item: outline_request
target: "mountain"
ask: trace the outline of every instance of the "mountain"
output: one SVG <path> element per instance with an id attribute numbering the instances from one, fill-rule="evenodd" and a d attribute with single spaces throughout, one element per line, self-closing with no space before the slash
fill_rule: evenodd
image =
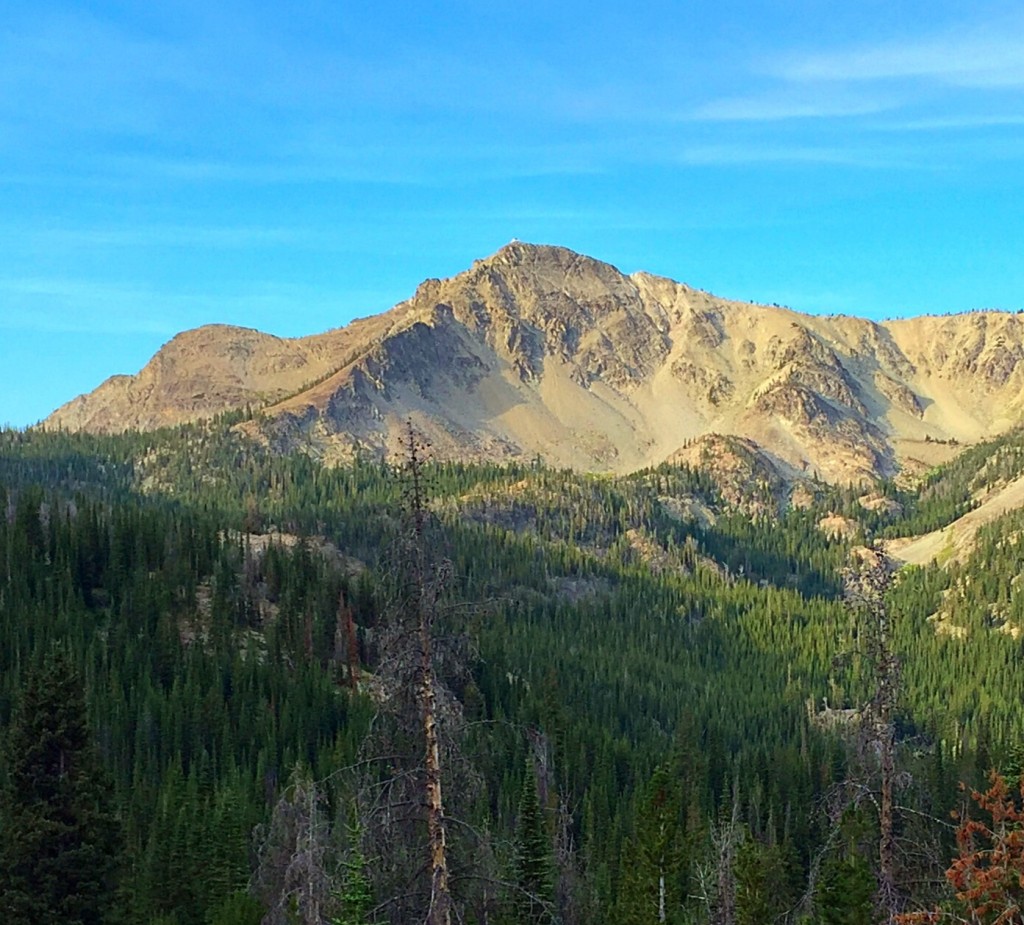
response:
<path id="1" fill-rule="evenodd" d="M 625 275 L 610 265 L 559 247 L 513 242 L 454 278 L 424 281 L 411 298 L 384 313 L 323 334 L 288 340 L 237 327 L 207 326 L 175 336 L 136 376 L 117 376 L 56 410 L 44 427 L 106 432 L 174 424 L 248 407 L 259 414 L 238 425 L 278 449 L 306 448 L 329 460 L 392 452 L 408 419 L 426 436 L 435 456 L 489 460 L 542 458 L 551 465 L 620 473 L 692 454 L 695 443 L 713 454 L 716 435 L 736 435 L 770 472 L 787 481 L 804 474 L 839 483 L 927 468 L 955 454 L 961 445 L 1004 432 L 1024 420 L 1024 323 L 1019 316 L 995 311 L 878 322 L 846 316 L 809 316 L 782 307 L 730 301 L 648 273 Z"/>

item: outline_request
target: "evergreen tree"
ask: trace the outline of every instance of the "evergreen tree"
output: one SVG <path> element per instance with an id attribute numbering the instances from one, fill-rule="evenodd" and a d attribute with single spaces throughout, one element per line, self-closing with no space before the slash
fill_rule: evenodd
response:
<path id="1" fill-rule="evenodd" d="M 766 843 L 752 837 L 747 837 L 737 850 L 735 865 L 736 889 L 736 920 L 739 925 L 760 925 L 781 920 L 796 903 L 797 886 L 793 858 L 784 845 L 774 842 Z"/>
<path id="2" fill-rule="evenodd" d="M 543 811 L 539 801 L 536 779 L 531 766 L 524 779 L 522 794 L 520 799 L 516 843 L 516 894 L 517 921 L 523 925 L 540 925 L 551 920 L 552 888 L 551 843 L 546 829 Z"/>
<path id="3" fill-rule="evenodd" d="M 670 764 L 658 766 L 645 789 L 640 802 L 635 837 L 628 842 L 623 855 L 622 919 L 631 925 L 649 922 L 663 923 L 677 921 L 683 898 L 684 871 L 686 866 L 681 819 L 681 795 L 678 780 L 674 777 Z"/>
<path id="4" fill-rule="evenodd" d="M 834 851 L 822 864 L 815 905 L 821 925 L 872 925 L 877 919 L 875 906 L 876 880 L 871 861 L 877 833 L 872 821 L 862 811 L 848 809 L 838 822 L 837 843 Z"/>
<path id="5" fill-rule="evenodd" d="M 343 881 L 337 897 L 340 910 L 330 925 L 366 925 L 373 905 L 373 895 L 370 879 L 367 873 L 367 861 L 360 848 L 361 832 L 359 825 L 354 825 L 349 832 L 351 843 L 347 855 L 342 859 Z"/>
<path id="6" fill-rule="evenodd" d="M 108 920 L 114 894 L 120 831 L 109 801 L 110 786 L 89 733 L 82 680 L 65 655 L 55 651 L 28 678 L 6 738 L 4 787 L 0 795 L 0 916 L 7 925 L 35 925 L 53 922 L 62 925 L 98 925 Z"/>

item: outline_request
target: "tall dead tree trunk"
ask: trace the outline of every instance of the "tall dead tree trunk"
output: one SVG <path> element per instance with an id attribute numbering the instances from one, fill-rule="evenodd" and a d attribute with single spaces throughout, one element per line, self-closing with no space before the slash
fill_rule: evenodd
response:
<path id="1" fill-rule="evenodd" d="M 897 911 L 897 901 L 895 867 L 896 852 L 893 811 L 893 784 L 895 773 L 895 732 L 892 719 L 896 693 L 896 663 L 889 647 L 887 618 L 883 602 L 879 616 L 877 659 L 876 663 L 877 703 L 876 714 L 880 761 L 880 831 L 879 854 L 880 876 L 879 891 L 882 906 L 891 919 Z"/>
<path id="2" fill-rule="evenodd" d="M 428 919 L 429 925 L 450 925 L 451 903 L 447 858 L 447 840 L 442 795 L 442 771 L 439 740 L 436 723 L 436 705 L 429 622 L 425 619 L 420 620 L 422 655 L 420 678 L 420 698 L 425 748 L 425 791 L 431 871 L 431 892 Z"/>
<path id="3" fill-rule="evenodd" d="M 879 842 L 878 904 L 888 923 L 894 921 L 898 911 L 899 899 L 896 881 L 896 842 L 894 825 L 895 733 L 893 718 L 899 689 L 899 662 L 891 648 L 891 627 L 886 597 L 895 569 L 891 560 L 878 549 L 864 550 L 859 566 L 846 573 L 846 595 L 849 602 L 861 612 L 863 628 L 866 634 L 866 653 L 872 664 L 874 677 L 874 690 L 864 712 L 865 725 L 871 747 L 877 751 L 880 777 L 878 798 Z"/>
<path id="4" fill-rule="evenodd" d="M 452 904 L 447 857 L 447 837 L 442 795 L 442 765 L 437 723 L 432 644 L 433 619 L 436 611 L 437 583 L 428 575 L 427 556 L 424 537 L 425 501 L 420 450 L 414 431 L 409 424 L 406 449 L 409 481 L 409 502 L 413 533 L 411 555 L 415 625 L 418 634 L 420 654 L 417 688 L 425 750 L 425 798 L 431 886 L 427 925 L 450 925 Z"/>
<path id="5" fill-rule="evenodd" d="M 465 680 L 472 649 L 456 628 L 459 605 L 451 600 L 452 564 L 443 554 L 444 529 L 429 508 L 423 446 L 410 425 L 403 441 L 403 512 L 393 542 L 383 555 L 381 617 L 366 632 L 367 671 L 361 685 L 379 706 L 363 746 L 363 760 L 353 776 L 365 856 L 379 859 L 369 870 L 380 912 L 393 925 L 451 925 L 475 900 L 472 886 L 454 896 L 454 863 L 460 870 L 481 869 L 491 853 L 454 855 L 451 842 L 452 806 L 470 805 L 480 783 L 471 767 L 460 755 L 458 742 L 463 725 L 462 706 L 446 681 Z M 336 648 L 343 658 L 347 615 L 339 611 Z M 472 837 L 470 829 L 460 829 L 459 848 Z M 356 673 L 355 649 L 350 645 L 350 677 Z"/>
<path id="6" fill-rule="evenodd" d="M 712 834 L 712 840 L 717 850 L 717 878 L 718 900 L 714 925 L 736 925 L 736 877 L 735 868 L 736 852 L 742 837 L 742 831 L 739 824 L 739 815 L 740 805 L 738 784 L 734 781 L 732 809 L 728 823 Z"/>

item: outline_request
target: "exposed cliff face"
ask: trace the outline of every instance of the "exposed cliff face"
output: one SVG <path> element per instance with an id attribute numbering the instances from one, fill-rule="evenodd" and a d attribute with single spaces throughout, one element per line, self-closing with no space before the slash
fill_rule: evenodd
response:
<path id="1" fill-rule="evenodd" d="M 245 426 L 280 447 L 308 446 L 330 458 L 342 458 L 355 450 L 390 453 L 407 418 L 425 433 L 437 456 L 485 459 L 541 456 L 552 464 L 619 473 L 666 460 L 684 445 L 708 433 L 737 435 L 753 442 L 781 478 L 813 473 L 840 482 L 894 472 L 903 464 L 928 464 L 927 449 L 951 438 L 965 443 L 1002 431 L 1024 419 L 1024 324 L 1017 316 L 993 312 L 879 323 L 848 317 L 810 317 L 782 308 L 730 302 L 650 274 L 624 275 L 613 267 L 562 248 L 513 243 L 452 279 L 424 281 L 412 298 L 384 314 L 320 335 L 289 341 L 245 329 L 210 326 L 175 337 L 136 377 L 118 376 L 53 413 L 45 426 L 107 431 L 177 423 L 248 405 L 264 414 Z"/>
<path id="2" fill-rule="evenodd" d="M 666 462 L 686 465 L 692 468 L 712 471 L 723 501 L 727 507 L 745 511 L 754 516 L 774 514 L 790 502 L 789 484 L 769 455 L 751 440 L 740 437 L 708 434 L 686 444 L 670 456 Z"/>

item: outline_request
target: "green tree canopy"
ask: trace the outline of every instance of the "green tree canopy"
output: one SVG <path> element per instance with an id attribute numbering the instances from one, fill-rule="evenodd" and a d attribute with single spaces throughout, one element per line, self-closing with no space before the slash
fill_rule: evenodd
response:
<path id="1" fill-rule="evenodd" d="M 6 772 L 0 802 L 0 916 L 7 925 L 35 925 L 47 921 L 64 925 L 101 925 L 113 898 L 120 832 L 109 803 L 110 787 L 90 735 L 82 680 L 64 653 L 52 652 L 39 667 L 30 672 L 9 729 L 4 752 Z"/>

